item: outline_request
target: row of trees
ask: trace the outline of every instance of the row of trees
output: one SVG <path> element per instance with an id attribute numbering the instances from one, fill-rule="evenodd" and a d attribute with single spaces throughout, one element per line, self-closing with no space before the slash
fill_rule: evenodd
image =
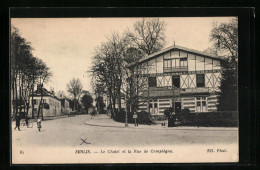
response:
<path id="1" fill-rule="evenodd" d="M 83 90 L 83 88 L 82 84 L 79 79 L 72 78 L 74 79 L 70 80 L 68 84 L 67 85 L 67 91 L 70 95 L 72 97 L 71 102 L 72 104 L 73 102 L 73 110 L 77 110 L 79 112 L 80 109 L 83 109 L 88 114 L 89 108 L 94 107 L 93 104 L 94 99 L 90 93 L 90 92 Z M 104 113 L 104 109 L 105 105 L 103 101 L 103 97 L 99 96 L 95 98 L 96 102 L 96 107 L 98 112 L 100 113 Z"/>
<path id="2" fill-rule="evenodd" d="M 27 115 L 30 107 L 30 98 L 32 95 L 32 101 L 35 90 L 35 86 L 38 85 L 41 95 L 44 82 L 45 83 L 48 82 L 52 74 L 46 64 L 40 59 L 34 56 L 33 56 L 32 52 L 33 48 L 32 48 L 30 43 L 26 39 L 21 36 L 18 29 L 12 26 L 11 31 L 11 41 L 10 45 L 11 45 L 10 51 L 11 65 L 11 93 L 14 116 L 16 116 L 18 112 L 26 112 Z M 41 98 L 38 110 L 37 116 L 39 116 L 42 105 L 42 98 Z M 32 109 L 32 117 L 34 117 L 34 109 Z M 34 103 L 32 102 L 32 108 L 34 108 Z"/>
<path id="3" fill-rule="evenodd" d="M 96 54 L 94 58 L 93 66 L 91 70 L 93 74 L 93 84 L 94 92 L 97 96 L 101 96 L 106 93 L 109 100 L 110 105 L 108 106 L 111 111 L 111 115 L 113 118 L 116 108 L 116 104 L 118 101 L 118 107 L 121 111 L 121 99 L 124 99 L 126 101 L 128 112 L 136 109 L 138 98 L 143 90 L 145 81 L 142 81 L 143 79 L 138 80 L 133 78 L 127 66 L 129 64 L 135 62 L 141 58 L 142 56 L 151 54 L 160 50 L 164 47 L 165 41 L 165 37 L 164 33 L 165 27 L 165 23 L 156 18 L 157 19 L 143 19 L 137 22 L 133 26 L 133 30 L 128 29 L 121 35 L 115 32 L 107 38 L 107 41 L 102 43 L 96 50 Z M 144 66 L 138 68 L 135 72 L 141 72 L 147 69 L 148 66 Z"/>
<path id="4" fill-rule="evenodd" d="M 52 74 L 49 68 L 42 60 L 36 57 L 32 54 L 33 49 L 30 42 L 29 42 L 24 38 L 21 35 L 18 29 L 12 26 L 11 31 L 11 46 L 10 50 L 11 72 L 11 94 L 13 110 L 14 116 L 22 112 L 28 115 L 29 109 L 34 107 L 34 103 L 33 101 L 35 93 L 37 92 L 37 96 L 39 95 L 41 96 L 39 104 L 37 110 L 37 114 L 33 108 L 32 111 L 32 118 L 34 118 L 36 113 L 38 118 L 43 107 L 43 97 L 44 93 L 43 84 L 47 83 L 51 79 Z M 68 93 L 72 96 L 71 102 L 69 102 L 73 104 L 73 110 L 79 110 L 80 105 L 79 104 L 80 96 L 84 95 L 81 99 L 81 102 L 87 112 L 89 107 L 93 105 L 93 99 L 89 92 L 83 90 L 82 84 L 79 79 L 73 78 L 67 85 L 67 89 Z M 99 108 L 104 108 L 103 99 L 98 98 L 97 101 Z M 64 96 L 64 92 L 59 92 Z M 37 85 L 37 90 L 35 89 Z"/>

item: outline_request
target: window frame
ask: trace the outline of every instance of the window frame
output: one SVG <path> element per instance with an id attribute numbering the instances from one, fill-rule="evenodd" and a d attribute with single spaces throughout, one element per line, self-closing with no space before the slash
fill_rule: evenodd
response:
<path id="1" fill-rule="evenodd" d="M 205 74 L 196 74 L 196 87 L 205 87 Z M 203 85 L 201 81 L 200 83 L 198 80 L 199 79 L 198 76 L 202 76 L 203 80 Z"/>
<path id="2" fill-rule="evenodd" d="M 148 87 L 157 87 L 157 78 L 155 77 L 148 77 Z M 155 80 L 156 81 L 151 81 L 151 79 Z M 150 85 L 153 84 L 152 86 Z"/>
<path id="3" fill-rule="evenodd" d="M 172 87 L 180 88 L 181 87 L 180 83 L 181 85 L 180 79 L 180 75 L 172 75 Z M 173 77 L 178 77 L 178 82 L 179 80 L 178 85 L 180 87 L 175 86 L 175 82 L 174 84 L 175 80 L 174 82 L 175 78 Z"/>
<path id="4" fill-rule="evenodd" d="M 164 59 L 163 63 L 164 62 L 163 68 L 164 66 L 164 69 L 171 69 L 172 68 L 172 64 L 171 60 L 173 59 Z M 167 63 L 167 67 L 166 65 Z"/>
<path id="5" fill-rule="evenodd" d="M 180 67 L 187 67 L 188 63 L 188 62 L 187 58 L 180 58 Z M 187 64 L 184 64 L 185 63 Z"/>
<path id="6" fill-rule="evenodd" d="M 195 112 L 197 112 L 198 108 L 197 110 L 198 106 L 201 113 L 202 111 L 204 106 L 206 109 L 205 113 L 206 112 L 208 112 L 208 97 L 202 96 L 198 97 L 196 97 L 196 101 Z M 204 102 L 205 104 L 206 105 L 203 104 Z M 199 106 L 198 104 L 199 102 Z"/>

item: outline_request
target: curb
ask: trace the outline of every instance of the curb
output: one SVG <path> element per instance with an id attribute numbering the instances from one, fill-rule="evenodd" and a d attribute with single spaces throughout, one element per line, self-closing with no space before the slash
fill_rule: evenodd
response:
<path id="1" fill-rule="evenodd" d="M 94 124 L 84 123 L 85 125 L 92 126 L 104 127 L 119 128 L 131 128 L 138 129 L 155 130 L 163 130 L 161 129 L 168 130 L 191 130 L 208 131 L 238 131 L 238 128 L 235 127 L 235 128 L 224 129 L 220 128 L 222 129 L 214 128 L 200 127 L 199 128 L 195 127 L 189 128 L 191 127 L 166 127 L 162 128 L 156 127 L 150 127 L 146 128 L 142 127 L 134 127 L 116 126 L 106 125 Z"/>

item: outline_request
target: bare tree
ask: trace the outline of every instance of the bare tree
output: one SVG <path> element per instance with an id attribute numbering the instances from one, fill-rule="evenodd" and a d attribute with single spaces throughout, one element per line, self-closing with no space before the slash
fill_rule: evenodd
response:
<path id="1" fill-rule="evenodd" d="M 31 96 L 33 101 L 34 89 L 35 84 L 42 84 L 46 82 L 51 75 L 49 69 L 43 61 L 33 56 L 32 53 L 33 48 L 31 47 L 31 43 L 22 37 L 21 36 L 18 29 L 12 26 L 11 31 L 11 41 L 10 45 L 11 49 L 10 48 L 11 60 L 11 90 L 13 106 L 14 116 L 18 111 L 18 107 L 20 113 L 23 107 L 25 113 L 27 114 L 30 107 L 29 102 Z M 34 117 L 34 109 L 32 109 L 32 117 Z M 34 104 L 32 101 L 32 108 L 34 108 Z"/>
<path id="2" fill-rule="evenodd" d="M 226 60 L 222 61 L 221 63 L 222 67 L 220 89 L 220 94 L 218 97 L 218 102 L 219 104 L 217 106 L 219 111 L 237 111 L 238 86 L 237 75 L 238 75 L 237 70 L 238 64 L 237 66 L 238 58 L 238 18 L 234 18 L 229 21 L 230 22 L 218 24 L 214 24 L 211 32 L 210 39 L 213 43 L 213 47 L 221 52 L 226 56 Z"/>
<path id="3" fill-rule="evenodd" d="M 165 27 L 165 23 L 156 18 L 157 19 L 144 19 L 135 23 L 134 26 L 134 31 L 132 32 L 128 30 L 122 37 L 118 33 L 114 33 L 108 37 L 106 42 L 101 44 L 97 49 L 94 57 L 93 68 L 92 66 L 93 79 L 95 79 L 95 91 L 99 91 L 99 87 L 104 87 L 103 91 L 108 93 L 109 100 L 111 113 L 111 117 L 113 117 L 115 110 L 116 101 L 118 101 L 118 108 L 121 109 L 121 99 L 125 100 L 127 105 L 128 111 L 136 110 L 139 98 L 144 91 L 145 87 L 145 82 L 147 85 L 147 81 L 145 76 L 133 76 L 133 73 L 129 69 L 128 65 L 135 62 L 145 55 L 148 55 L 158 51 L 162 48 L 165 43 L 165 38 L 164 33 Z M 144 73 L 143 69 L 147 70 L 148 66 L 141 65 L 135 68 L 135 74 L 139 74 Z"/>
<path id="4" fill-rule="evenodd" d="M 95 80 L 96 84 L 95 87 L 97 88 L 101 87 L 105 87 L 104 91 L 108 92 L 109 99 L 110 103 L 109 107 L 112 112 L 111 116 L 113 117 L 116 108 L 116 101 L 118 101 L 118 105 L 119 111 L 121 108 L 121 98 L 122 100 L 121 90 L 123 81 L 125 62 L 124 62 L 127 45 L 127 41 L 124 37 L 120 37 L 118 33 L 114 33 L 109 37 L 108 37 L 106 42 L 101 45 L 96 51 L 96 55 L 94 56 L 94 60 L 92 70 L 93 76 Z M 100 89 L 95 89 L 98 90 Z"/>
<path id="5" fill-rule="evenodd" d="M 222 52 L 226 52 L 227 54 L 227 56 L 231 56 L 236 58 L 237 61 L 238 55 L 238 19 L 236 18 L 234 18 L 229 21 L 230 22 L 218 24 L 214 23 L 213 27 L 211 31 L 210 39 L 213 43 L 213 47 L 218 50 Z"/>
<path id="6" fill-rule="evenodd" d="M 145 54 L 149 55 L 162 49 L 165 44 L 165 35 L 164 33 L 166 24 L 162 21 L 159 20 L 159 18 L 147 19 L 143 18 L 141 21 L 137 21 L 134 25 L 134 30 L 132 31 L 128 30 L 126 34 L 130 41 L 134 44 L 136 49 L 138 49 L 143 53 L 141 54 Z"/>
<path id="7" fill-rule="evenodd" d="M 150 68 L 148 64 L 140 64 L 136 65 L 128 65 L 126 69 L 129 71 L 127 72 L 124 81 L 124 88 L 122 88 L 126 99 L 126 102 L 128 106 L 128 111 L 133 112 L 139 110 L 138 104 L 142 104 L 142 101 L 144 93 L 148 91 L 148 80 L 147 75 L 149 72 Z"/>
<path id="8" fill-rule="evenodd" d="M 21 36 L 18 29 L 12 26 L 11 31 L 11 41 L 10 45 L 11 49 L 10 51 L 11 61 L 11 80 L 12 88 L 11 92 L 12 96 L 13 110 L 16 113 L 13 115 L 16 115 L 18 111 L 18 106 L 20 110 L 21 113 L 21 107 L 24 103 L 23 96 L 22 98 L 24 88 L 24 84 L 26 68 L 27 65 L 26 60 L 27 60 L 32 57 L 31 52 L 32 49 L 29 42 Z"/>
<path id="9" fill-rule="evenodd" d="M 42 102 L 44 94 L 43 89 L 43 84 L 47 83 L 52 75 L 52 72 L 51 72 L 49 67 L 46 66 L 45 62 L 43 62 L 43 61 L 39 59 L 38 71 L 39 75 L 38 81 L 40 93 L 41 97 L 39 106 L 38 107 L 38 113 L 37 117 L 39 117 L 41 110 L 42 112 L 43 104 Z M 42 113 L 42 117 L 43 119 L 43 115 Z"/>
<path id="10" fill-rule="evenodd" d="M 78 104 L 81 93 L 82 95 L 82 90 L 83 88 L 81 83 L 79 79 L 72 78 L 74 79 L 70 80 L 68 84 L 67 85 L 67 89 L 68 93 L 72 95 L 74 102 L 74 110 L 76 110 L 76 103 Z"/>

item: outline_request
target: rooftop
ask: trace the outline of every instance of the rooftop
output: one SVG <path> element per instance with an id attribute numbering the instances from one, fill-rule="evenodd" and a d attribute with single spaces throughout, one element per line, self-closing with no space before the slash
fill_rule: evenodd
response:
<path id="1" fill-rule="evenodd" d="M 141 63 L 145 61 L 153 58 L 159 55 L 160 54 L 164 53 L 171 50 L 176 49 L 191 53 L 196 54 L 197 54 L 210 58 L 218 60 L 222 60 L 225 58 L 221 56 L 218 56 L 210 54 L 196 50 L 187 48 L 185 47 L 174 45 L 172 46 L 171 46 L 149 55 L 147 55 L 143 57 L 137 61 L 132 63 L 128 65 L 130 67 L 136 65 L 137 63 Z"/>

